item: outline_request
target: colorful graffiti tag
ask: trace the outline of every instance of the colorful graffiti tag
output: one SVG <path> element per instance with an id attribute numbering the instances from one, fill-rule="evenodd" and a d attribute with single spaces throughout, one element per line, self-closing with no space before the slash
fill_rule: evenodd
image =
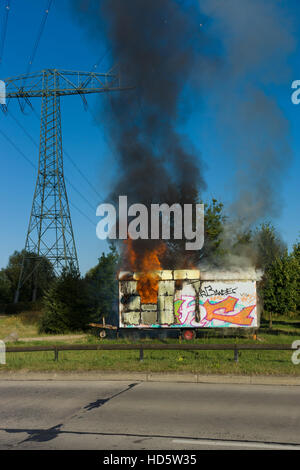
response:
<path id="1" fill-rule="evenodd" d="M 255 317 L 251 316 L 251 313 L 255 311 L 256 305 L 253 305 L 245 307 L 239 303 L 239 299 L 229 296 L 224 300 L 217 302 L 213 302 L 206 300 L 203 304 L 199 300 L 200 315 L 201 319 L 200 322 L 196 322 L 195 307 L 195 297 L 191 296 L 183 296 L 174 302 L 175 316 L 179 325 L 183 326 L 198 327 L 237 326 L 241 327 L 246 326 L 255 326 Z"/>
<path id="2" fill-rule="evenodd" d="M 208 284 L 202 287 L 199 298 L 199 309 L 198 322 L 196 318 L 196 298 L 195 293 L 191 291 L 191 286 L 187 284 L 174 300 L 174 310 L 177 326 L 188 327 L 257 327 L 256 300 L 255 285 L 251 282 L 236 282 L 233 286 L 226 285 L 226 287 L 220 283 L 214 283 L 213 287 Z"/>

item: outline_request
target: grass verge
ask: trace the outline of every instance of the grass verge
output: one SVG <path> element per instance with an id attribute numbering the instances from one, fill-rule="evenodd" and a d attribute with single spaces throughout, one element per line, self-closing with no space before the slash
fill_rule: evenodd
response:
<path id="1" fill-rule="evenodd" d="M 189 372 L 203 374 L 267 375 L 283 375 L 300 376 L 300 365 L 294 365 L 291 360 L 292 352 L 288 351 L 243 351 L 239 353 L 239 362 L 235 363 L 233 356 L 233 351 L 144 351 L 144 361 L 139 361 L 139 351 L 64 351 L 59 353 L 59 360 L 54 362 L 54 352 L 6 353 L 6 365 L 0 365 L 0 371 L 15 371 L 20 370 L 53 372 L 58 371 L 80 372 L 89 371 L 129 371 L 152 372 Z M 8 344 L 18 346 L 24 345 L 73 344 L 99 344 L 100 339 L 93 335 L 89 335 L 83 338 L 66 338 L 59 340 L 53 336 L 49 335 L 49 340 L 29 342 L 22 342 L 22 337 L 35 337 L 39 336 L 37 328 L 38 312 L 25 312 L 20 314 L 0 317 L 0 339 L 8 335 L 15 330 L 20 338 L 17 342 Z M 268 330 L 267 322 L 263 322 L 256 341 L 252 337 L 244 338 L 214 337 L 210 334 L 194 340 L 195 343 L 251 343 L 256 344 L 271 343 L 275 344 L 282 343 L 290 344 L 295 340 L 300 338 L 300 321 L 281 317 L 273 320 L 273 331 Z M 123 339 L 118 340 L 114 339 L 106 339 L 100 341 L 112 343 L 152 342 L 157 343 L 178 343 L 177 339 L 166 339 L 162 341 L 150 339 Z"/>
<path id="2" fill-rule="evenodd" d="M 234 362 L 233 351 L 144 351 L 144 361 L 139 361 L 139 351 L 59 351 L 59 361 L 54 361 L 54 352 L 7 353 L 7 365 L 0 365 L 0 371 L 24 370 L 37 371 L 47 371 L 51 372 L 58 371 L 80 372 L 87 371 L 129 371 L 152 372 L 189 372 L 203 374 L 266 375 L 285 375 L 300 376 L 300 365 L 294 365 L 291 360 L 292 353 L 288 351 L 243 351 L 239 353 L 239 362 Z M 195 339 L 194 343 L 254 343 L 254 339 L 210 338 L 208 339 Z M 258 337 L 262 343 L 291 343 L 291 337 L 282 335 L 278 336 L 264 335 Z M 98 344 L 95 337 L 91 336 L 76 342 L 82 344 Z M 61 344 L 66 342 L 53 341 L 26 343 L 26 345 L 49 344 Z M 130 344 L 130 340 L 103 340 L 111 343 L 126 342 Z M 160 342 L 156 340 L 143 340 L 139 342 Z M 167 340 L 163 343 L 176 343 L 176 340 Z M 21 341 L 14 344 L 21 345 Z"/>

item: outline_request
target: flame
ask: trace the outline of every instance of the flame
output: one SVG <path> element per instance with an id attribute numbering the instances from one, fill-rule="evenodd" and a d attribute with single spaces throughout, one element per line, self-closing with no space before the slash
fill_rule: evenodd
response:
<path id="1" fill-rule="evenodd" d="M 158 287 L 159 276 L 155 271 L 163 270 L 159 259 L 164 253 L 166 248 L 164 244 L 160 243 L 157 247 L 151 250 L 145 250 L 142 255 L 138 257 L 133 246 L 133 242 L 130 238 L 124 242 L 127 244 L 127 258 L 133 271 L 139 271 L 137 285 L 137 289 L 141 298 L 141 303 L 157 303 Z"/>

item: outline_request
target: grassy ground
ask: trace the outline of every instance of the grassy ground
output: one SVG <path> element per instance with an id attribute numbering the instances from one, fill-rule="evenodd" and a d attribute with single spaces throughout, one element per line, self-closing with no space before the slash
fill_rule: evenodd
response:
<path id="1" fill-rule="evenodd" d="M 233 351 L 144 351 L 144 361 L 139 362 L 139 351 L 65 351 L 59 353 L 59 360 L 54 362 L 54 352 L 14 353 L 7 353 L 7 365 L 0 365 L 0 371 L 9 370 L 60 371 L 90 371 L 95 370 L 124 371 L 191 372 L 195 373 L 212 374 L 291 375 L 300 376 L 300 365 L 294 365 L 291 361 L 291 351 L 244 351 L 240 353 L 239 362 L 235 363 L 233 359 Z M 273 319 L 273 331 L 269 332 L 268 325 L 264 323 L 258 334 L 258 339 L 248 338 L 238 338 L 206 337 L 198 338 L 193 342 L 200 343 L 253 343 L 257 344 L 270 343 L 285 343 L 290 344 L 296 339 L 300 339 L 300 322 L 295 320 L 288 320 L 283 318 Z M 10 333 L 13 325 L 19 334 L 20 340 L 10 345 L 41 345 L 66 343 L 91 344 L 98 344 L 100 340 L 92 334 L 84 338 L 59 341 L 53 337 L 49 336 L 49 341 L 25 343 L 21 341 L 21 337 L 29 336 L 33 337 L 38 335 L 34 319 L 19 315 L 16 317 L 0 318 L 0 339 Z M 106 339 L 101 342 L 134 342 L 129 339 Z M 135 342 L 161 342 L 153 339 L 135 340 Z M 164 343 L 178 343 L 178 339 L 165 339 Z"/>
<path id="2" fill-rule="evenodd" d="M 23 338 L 48 337 L 50 341 L 56 337 L 50 334 L 43 333 L 39 333 L 38 328 L 38 321 L 41 315 L 41 311 L 26 311 L 19 314 L 13 315 L 0 315 L 0 340 L 8 337 L 12 334 L 17 336 L 19 341 L 22 341 Z M 69 336 L 72 336 L 77 333 L 72 332 Z M 82 334 L 82 332 L 78 332 L 78 334 Z"/>
<path id="3" fill-rule="evenodd" d="M 280 333 L 294 335 L 296 336 L 300 334 L 300 314 L 298 317 L 299 319 L 295 318 L 291 319 L 283 316 L 278 316 L 272 320 L 272 334 L 282 334 Z M 269 320 L 262 319 L 261 324 L 261 329 L 262 331 L 266 330 L 269 331 Z"/>
<path id="4" fill-rule="evenodd" d="M 233 351 L 144 351 L 144 361 L 139 362 L 139 351 L 64 351 L 59 353 L 59 361 L 54 362 L 54 352 L 18 353 L 7 353 L 7 364 L 0 366 L 0 370 L 16 370 L 23 369 L 41 371 L 89 371 L 93 370 L 128 371 L 155 371 L 159 372 L 168 371 L 176 371 L 200 373 L 207 374 L 211 373 L 215 374 L 288 375 L 300 375 L 300 367 L 291 363 L 291 351 L 241 351 L 238 364 L 233 361 Z M 225 338 L 210 338 L 208 339 L 195 339 L 195 343 L 230 343 L 234 342 L 243 343 L 253 343 L 253 340 Z M 283 335 L 276 336 L 266 335 L 259 335 L 260 343 L 291 343 L 291 337 Z M 99 342 L 93 335 L 75 342 L 92 344 Z M 58 341 L 36 342 L 30 344 L 60 344 L 59 340 Z M 115 340 L 101 340 L 105 342 L 119 342 Z M 167 340 L 163 342 L 178 342 L 175 340 Z M 21 345 L 22 341 L 16 344 Z"/>
<path id="5" fill-rule="evenodd" d="M 42 312 L 36 311 L 27 311 L 22 313 L 14 315 L 0 315 L 0 338 L 2 339 L 11 334 L 12 333 L 16 333 L 19 338 L 39 336 L 38 331 L 37 323 L 40 316 Z"/>

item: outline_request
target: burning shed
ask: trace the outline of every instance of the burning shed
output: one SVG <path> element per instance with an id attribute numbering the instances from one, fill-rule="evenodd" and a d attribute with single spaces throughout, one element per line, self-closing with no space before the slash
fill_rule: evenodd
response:
<path id="1" fill-rule="evenodd" d="M 131 327 L 140 328 L 193 328 L 232 327 L 251 328 L 259 326 L 259 307 L 257 299 L 256 284 L 259 276 L 255 270 L 233 272 L 217 271 L 202 271 L 195 269 L 189 270 L 162 270 L 145 272 L 119 272 L 119 321 L 120 327 L 127 328 Z"/>

